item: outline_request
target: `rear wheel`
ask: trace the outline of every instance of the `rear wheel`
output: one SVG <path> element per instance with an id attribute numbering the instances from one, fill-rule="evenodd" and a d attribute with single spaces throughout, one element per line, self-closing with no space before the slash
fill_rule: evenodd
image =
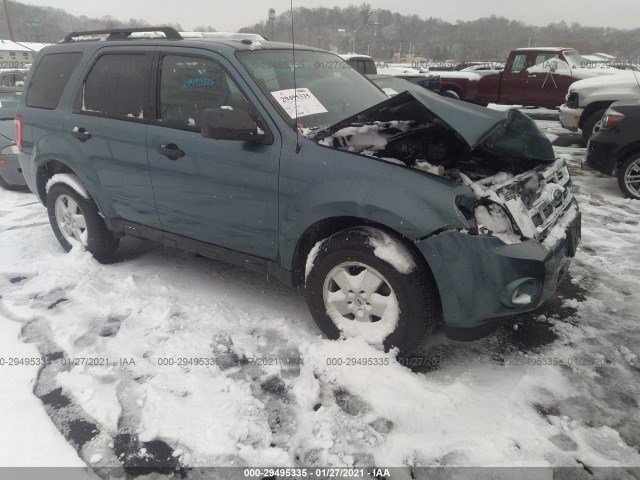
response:
<path id="1" fill-rule="evenodd" d="M 58 183 L 51 187 L 47 195 L 47 205 L 49 220 L 55 235 L 65 251 L 70 251 L 73 245 L 81 243 L 98 261 L 108 261 L 117 247 L 119 242 L 108 229 L 93 200 L 85 198 L 66 184 Z"/>
<path id="2" fill-rule="evenodd" d="M 451 98 L 458 100 L 462 99 L 461 98 L 459 93 L 455 90 L 451 88 L 445 88 L 445 89 L 441 91 L 441 95 L 446 97 Z"/>
<path id="3" fill-rule="evenodd" d="M 640 154 L 636 154 L 624 162 L 620 167 L 618 173 L 618 181 L 620 189 L 627 198 L 640 199 Z"/>
<path id="4" fill-rule="evenodd" d="M 601 109 L 594 112 L 587 118 L 583 124 L 582 129 L 582 134 L 585 144 L 588 142 L 592 135 L 596 134 L 600 129 L 600 122 L 606 111 L 606 109 Z"/>
<path id="5" fill-rule="evenodd" d="M 325 241 L 314 259 L 307 279 L 305 292 L 309 308 L 320 329 L 330 339 L 361 337 L 371 344 L 383 346 L 387 350 L 396 346 L 403 355 L 410 354 L 435 327 L 440 318 L 439 296 L 429 272 L 425 272 L 420 263 L 400 241 L 377 229 L 358 227 L 337 233 Z M 387 256 L 385 252 L 395 252 Z"/>

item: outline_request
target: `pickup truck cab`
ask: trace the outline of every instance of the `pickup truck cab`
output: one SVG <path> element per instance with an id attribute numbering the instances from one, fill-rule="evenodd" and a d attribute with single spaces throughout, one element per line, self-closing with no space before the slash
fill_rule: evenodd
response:
<path id="1" fill-rule="evenodd" d="M 569 86 L 575 81 L 594 76 L 614 73 L 613 70 L 589 68 L 577 51 L 571 48 L 552 47 L 548 48 L 522 48 L 511 51 L 506 61 L 504 69 L 449 72 L 441 72 L 441 94 L 453 98 L 481 104 L 493 103 L 538 106 L 553 108 L 564 103 Z"/>

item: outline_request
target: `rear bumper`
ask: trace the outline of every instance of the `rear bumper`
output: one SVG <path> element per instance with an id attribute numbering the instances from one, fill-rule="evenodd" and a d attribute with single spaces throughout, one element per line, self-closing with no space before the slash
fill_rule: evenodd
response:
<path id="1" fill-rule="evenodd" d="M 586 162 L 589 166 L 600 172 L 610 176 L 614 174 L 618 162 L 620 146 L 618 142 L 610 142 L 603 138 L 607 134 L 598 133 L 589 140 L 587 149 Z"/>
<path id="2" fill-rule="evenodd" d="M 455 231 L 450 231 L 418 242 L 417 246 L 430 266 L 440 293 L 444 320 L 446 327 L 459 333 L 465 330 L 490 331 L 498 318 L 534 310 L 553 294 L 567 272 L 576 247 L 580 240 L 580 216 L 576 202 L 558 219 L 558 225 L 568 223 L 568 234 L 549 246 L 530 240 L 509 246 L 496 237 L 472 235 Z"/>
<path id="3" fill-rule="evenodd" d="M 24 177 L 27 186 L 34 194 L 38 195 L 35 175 L 33 171 L 33 163 L 31 155 L 26 154 L 22 151 L 19 156 L 19 163 L 22 169 L 22 173 Z"/>
<path id="4" fill-rule="evenodd" d="M 559 113 L 560 121 L 563 127 L 572 131 L 578 130 L 581 117 L 584 109 L 580 108 L 575 109 L 569 108 L 565 105 L 561 105 L 559 109 Z"/>
<path id="5" fill-rule="evenodd" d="M 18 159 L 18 155 L 2 155 L 0 158 L 4 162 L 0 162 L 0 175 L 6 183 L 12 186 L 25 186 L 26 182 Z"/>

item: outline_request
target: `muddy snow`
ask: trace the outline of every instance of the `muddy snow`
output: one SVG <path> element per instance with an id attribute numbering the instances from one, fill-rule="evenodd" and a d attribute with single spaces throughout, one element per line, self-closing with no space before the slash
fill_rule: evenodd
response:
<path id="1" fill-rule="evenodd" d="M 577 136 L 562 129 L 558 121 L 545 117 L 538 122 L 568 162 L 583 217 L 583 240 L 566 281 L 555 297 L 535 313 L 509 318 L 495 334 L 473 343 L 453 342 L 438 330 L 420 354 L 399 364 L 392 353 L 385 353 L 358 339 L 331 342 L 323 338 L 311 318 L 301 293 L 264 276 L 142 240 L 125 238 L 113 264 L 101 265 L 80 249 L 63 254 L 48 224 L 46 210 L 31 193 L 0 190 L 0 420 L 0 466 L 44 465 L 161 466 L 170 470 L 201 466 L 522 466 L 595 467 L 640 466 L 640 332 L 639 258 L 640 202 L 623 199 L 615 180 L 581 167 L 585 153 Z"/>

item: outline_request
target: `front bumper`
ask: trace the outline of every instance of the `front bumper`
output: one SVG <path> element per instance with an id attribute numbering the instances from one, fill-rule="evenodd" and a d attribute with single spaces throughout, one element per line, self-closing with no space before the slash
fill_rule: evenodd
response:
<path id="1" fill-rule="evenodd" d="M 5 182 L 11 186 L 20 187 L 25 186 L 26 182 L 19 163 L 18 155 L 0 155 L 0 175 Z"/>
<path id="2" fill-rule="evenodd" d="M 559 109 L 559 113 L 560 121 L 563 127 L 572 131 L 577 131 L 579 127 L 580 120 L 584 109 L 580 108 L 570 108 L 565 105 L 561 105 Z"/>
<path id="3" fill-rule="evenodd" d="M 553 238 L 561 237 L 550 245 L 544 245 L 533 240 L 511 245 L 506 244 L 496 237 L 472 235 L 456 231 L 449 231 L 417 242 L 417 246 L 430 266 L 439 290 L 445 324 L 448 329 L 461 330 L 477 330 L 496 323 L 497 318 L 534 310 L 553 294 L 567 272 L 580 239 L 580 215 L 575 200 L 572 205 L 558 220 L 557 225 L 564 225 L 567 221 L 567 235 L 563 237 L 554 234 Z M 528 283 L 533 288 L 526 290 L 531 301 L 526 301 L 527 295 L 517 297 L 518 302 L 511 302 L 519 287 Z"/>

